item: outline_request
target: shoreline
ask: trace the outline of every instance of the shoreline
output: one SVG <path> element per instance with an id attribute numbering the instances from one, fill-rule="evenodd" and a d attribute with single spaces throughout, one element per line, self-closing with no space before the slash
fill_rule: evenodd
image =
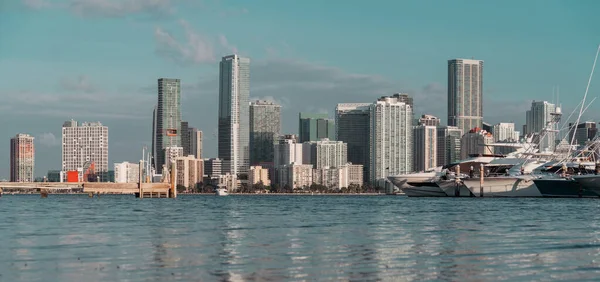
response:
<path id="1" fill-rule="evenodd" d="M 321 193 L 316 193 L 312 194 L 310 193 L 229 193 L 230 196 L 385 196 L 385 193 Z M 215 193 L 178 193 L 177 196 L 216 196 Z M 40 192 L 36 192 L 34 193 L 3 193 L 0 197 L 4 196 L 21 195 L 40 195 Z M 90 195 L 87 193 L 49 193 L 49 195 Z M 135 194 L 121 193 L 102 193 L 99 195 L 133 195 Z M 97 194 L 92 194 L 95 196 Z"/>

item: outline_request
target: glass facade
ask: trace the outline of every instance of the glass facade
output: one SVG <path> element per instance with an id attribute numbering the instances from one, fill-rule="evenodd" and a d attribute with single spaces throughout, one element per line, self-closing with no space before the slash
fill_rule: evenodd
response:
<path id="1" fill-rule="evenodd" d="M 448 60 L 448 125 L 457 127 L 466 132 L 476 127 L 481 128 L 483 120 L 483 61 L 479 60 L 460 59 Z"/>

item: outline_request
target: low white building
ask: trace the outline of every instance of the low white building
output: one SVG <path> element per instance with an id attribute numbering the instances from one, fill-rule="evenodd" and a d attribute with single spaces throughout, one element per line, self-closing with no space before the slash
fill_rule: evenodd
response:
<path id="1" fill-rule="evenodd" d="M 114 171 L 115 183 L 139 183 L 139 164 L 135 163 L 125 162 L 120 163 L 114 163 Z"/>
<path id="2" fill-rule="evenodd" d="M 313 182 L 313 165 L 309 164 L 297 164 L 293 163 L 288 165 L 281 166 L 278 170 L 278 174 L 279 184 L 282 187 L 286 185 L 290 186 L 292 188 L 303 188 L 310 187 Z"/>
<path id="3" fill-rule="evenodd" d="M 263 166 L 251 166 L 249 170 L 248 179 L 248 184 L 251 185 L 255 185 L 261 182 L 265 186 L 270 186 L 271 184 L 269 177 L 269 170 L 266 168 L 261 167 Z"/>

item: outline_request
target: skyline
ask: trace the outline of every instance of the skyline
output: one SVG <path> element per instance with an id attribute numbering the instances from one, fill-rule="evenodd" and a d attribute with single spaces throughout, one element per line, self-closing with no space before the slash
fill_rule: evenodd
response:
<path id="1" fill-rule="evenodd" d="M 332 119 L 336 103 L 371 102 L 381 96 L 401 92 L 415 98 L 415 115 L 432 114 L 447 122 L 446 97 L 447 59 L 472 58 L 485 61 L 484 102 L 484 121 L 492 124 L 513 121 L 518 129 L 525 121 L 525 111 L 530 108 L 532 99 L 553 102 L 552 88 L 559 84 L 564 112 L 568 114 L 583 95 L 599 36 L 592 26 L 600 26 L 600 19 L 593 13 L 600 5 L 591 1 L 542 1 L 487 3 L 464 1 L 453 3 L 382 2 L 378 6 L 356 1 L 344 7 L 312 1 L 286 4 L 262 1 L 252 3 L 207 1 L 200 5 L 185 1 L 127 1 L 111 6 L 109 1 L 4 1 L 0 5 L 0 74 L 4 79 L 0 87 L 0 95 L 6 102 L 0 106 L 3 133 L 0 154 L 0 178 L 8 178 L 10 138 L 20 132 L 35 136 L 36 156 L 36 171 L 39 177 L 49 169 L 60 169 L 60 124 L 71 119 L 90 122 L 100 121 L 110 129 L 110 149 L 109 163 L 140 160 L 143 145 L 150 146 L 152 110 L 156 102 L 156 78 L 165 77 L 181 79 L 182 117 L 192 125 L 205 133 L 204 144 L 205 157 L 215 157 L 217 153 L 218 62 L 221 56 L 237 53 L 251 59 L 251 99 L 274 100 L 282 105 L 282 133 L 296 133 L 298 112 L 327 112 Z M 473 18 L 452 17 L 458 11 L 478 11 Z M 465 30 L 466 35 L 457 40 L 452 30 Z M 592 81 L 589 97 L 597 97 L 597 88 Z M 593 113 L 599 107 L 593 104 L 588 111 Z M 67 8 L 59 3 L 78 3 Z M 590 114 L 585 119 L 598 117 Z"/>

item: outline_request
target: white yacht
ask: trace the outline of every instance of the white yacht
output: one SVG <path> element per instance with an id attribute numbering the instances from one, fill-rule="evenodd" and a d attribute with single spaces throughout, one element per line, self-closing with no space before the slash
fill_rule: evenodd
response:
<path id="1" fill-rule="evenodd" d="M 220 188 L 216 189 L 216 195 L 221 196 L 227 196 L 228 194 L 228 192 L 226 188 Z"/>

